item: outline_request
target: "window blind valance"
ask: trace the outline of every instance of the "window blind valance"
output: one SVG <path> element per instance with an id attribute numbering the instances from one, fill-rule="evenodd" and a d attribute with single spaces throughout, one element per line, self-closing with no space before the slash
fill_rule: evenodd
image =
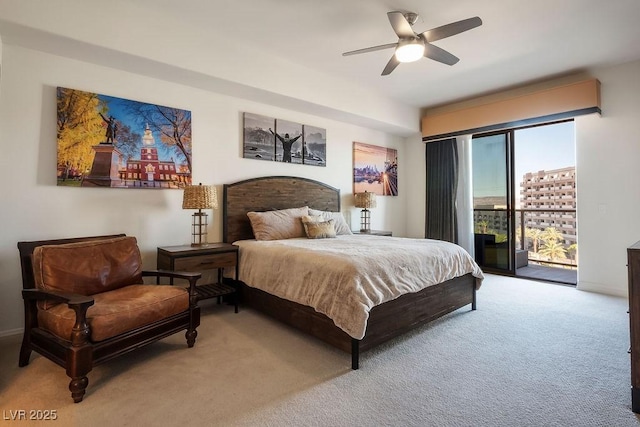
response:
<path id="1" fill-rule="evenodd" d="M 423 141 L 431 141 L 468 134 L 474 134 L 496 130 L 523 126 L 560 120 L 586 114 L 601 113 L 600 104 L 600 83 L 596 78 L 584 81 L 558 86 L 517 96 L 509 97 L 470 107 L 446 112 L 429 114 L 429 109 L 421 120 Z"/>

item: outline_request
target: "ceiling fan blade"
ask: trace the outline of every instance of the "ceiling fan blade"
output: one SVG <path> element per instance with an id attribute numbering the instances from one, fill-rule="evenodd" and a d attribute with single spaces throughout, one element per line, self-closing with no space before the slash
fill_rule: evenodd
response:
<path id="1" fill-rule="evenodd" d="M 428 42 L 432 42 L 455 35 L 482 25 L 482 21 L 478 16 L 470 18 L 452 23 L 439 27 L 423 32 L 420 36 L 424 37 Z"/>
<path id="2" fill-rule="evenodd" d="M 400 63 L 400 61 L 398 61 L 395 55 L 396 54 L 394 54 L 389 61 L 382 72 L 382 76 L 389 75 Z"/>
<path id="3" fill-rule="evenodd" d="M 414 38 L 415 34 L 410 24 L 407 20 L 402 12 L 396 11 L 388 12 L 387 14 L 392 27 L 399 38 Z"/>
<path id="4" fill-rule="evenodd" d="M 345 56 L 353 55 L 358 54 L 370 52 L 395 47 L 397 46 L 397 43 L 390 43 L 388 44 L 375 46 L 367 48 L 360 49 L 343 53 L 342 55 Z"/>
<path id="5" fill-rule="evenodd" d="M 430 43 L 425 43 L 425 51 L 424 56 L 433 60 L 443 63 L 447 65 L 452 65 L 456 64 L 460 59 L 447 51 L 434 45 L 428 44 Z"/>

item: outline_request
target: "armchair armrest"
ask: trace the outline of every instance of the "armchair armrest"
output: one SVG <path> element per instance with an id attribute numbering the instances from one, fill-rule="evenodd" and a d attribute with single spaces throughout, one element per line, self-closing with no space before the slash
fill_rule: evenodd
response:
<path id="1" fill-rule="evenodd" d="M 171 278 L 184 279 L 190 281 L 194 280 L 196 281 L 202 277 L 202 273 L 198 272 L 172 271 L 166 270 L 147 270 L 142 272 L 142 276 L 145 277 L 155 276 L 156 277 L 166 277 Z"/>
<path id="2" fill-rule="evenodd" d="M 191 304 L 195 306 L 197 299 L 196 282 L 202 277 L 202 273 L 198 272 L 171 271 L 167 270 L 147 270 L 142 272 L 142 277 L 156 277 L 156 283 L 159 283 L 160 277 L 167 277 L 171 279 L 171 284 L 173 284 L 173 279 L 183 279 L 189 281 L 189 292 Z"/>
<path id="3" fill-rule="evenodd" d="M 35 301 L 51 300 L 62 303 L 66 303 L 75 313 L 75 323 L 72 330 L 70 339 L 74 347 L 82 347 L 88 343 L 90 334 L 90 329 L 87 320 L 87 309 L 95 303 L 93 297 L 70 293 L 64 293 L 52 291 L 46 291 L 38 289 L 23 289 L 22 293 L 25 304 L 25 316 L 28 318 L 34 318 L 36 309 L 35 306 Z M 30 329 L 35 323 L 35 320 L 29 320 L 28 328 Z M 33 304 L 32 309 L 31 316 L 26 313 L 30 310 L 29 306 L 29 302 Z"/>
<path id="4" fill-rule="evenodd" d="M 38 289 L 23 289 L 22 291 L 23 299 L 40 301 L 45 300 L 52 300 L 61 303 L 67 303 L 70 307 L 73 305 L 86 305 L 87 308 L 95 303 L 92 296 L 87 296 L 71 293 L 66 293 L 51 291 L 46 291 Z"/>

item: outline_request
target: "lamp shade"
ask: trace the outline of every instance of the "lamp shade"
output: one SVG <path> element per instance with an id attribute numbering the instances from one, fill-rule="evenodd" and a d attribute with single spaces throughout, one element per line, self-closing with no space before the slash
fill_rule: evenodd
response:
<path id="1" fill-rule="evenodd" d="M 355 193 L 355 207 L 367 209 L 376 207 L 376 194 L 374 193 L 366 191 L 362 193 Z"/>
<path id="2" fill-rule="evenodd" d="M 182 209 L 218 209 L 217 194 L 215 187 L 206 185 L 198 184 L 200 185 L 191 185 L 184 188 Z"/>

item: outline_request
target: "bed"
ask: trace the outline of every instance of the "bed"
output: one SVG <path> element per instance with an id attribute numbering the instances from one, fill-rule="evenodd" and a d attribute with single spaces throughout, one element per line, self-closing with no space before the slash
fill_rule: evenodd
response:
<path id="1" fill-rule="evenodd" d="M 324 341 L 337 348 L 351 353 L 352 369 L 358 369 L 361 353 L 416 327 L 470 304 L 471 310 L 476 310 L 476 292 L 482 280 L 482 272 L 473 261 L 468 273 L 461 273 L 453 278 L 435 283 L 433 277 L 413 281 L 425 283 L 403 283 L 400 279 L 397 287 L 405 290 L 393 290 L 392 294 L 379 301 L 369 301 L 364 322 L 352 327 L 346 324 L 330 309 L 336 302 L 315 308 L 288 298 L 281 285 L 275 292 L 272 287 L 281 283 L 269 283 L 268 274 L 253 276 L 248 272 L 259 264 L 260 256 L 255 254 L 256 246 L 271 247 L 271 252 L 289 253 L 294 250 L 301 254 L 314 249 L 306 247 L 317 243 L 305 242 L 306 238 L 265 242 L 255 242 L 254 232 L 247 214 L 251 212 L 269 212 L 306 206 L 322 212 L 340 212 L 340 190 L 323 183 L 305 178 L 282 176 L 274 176 L 250 179 L 223 186 L 223 238 L 225 242 L 237 244 L 240 248 L 240 264 L 238 282 L 242 303 Z M 406 239 L 372 236 L 338 236 L 338 239 L 321 239 L 328 244 L 338 245 L 340 248 L 323 248 L 323 252 L 340 252 L 353 245 L 357 238 L 365 246 L 383 245 L 424 244 L 425 239 Z M 296 261 L 290 278 L 302 277 L 301 287 L 315 272 L 305 273 Z M 384 276 L 387 282 L 394 281 Z M 359 255 L 351 258 L 361 259 Z"/>

